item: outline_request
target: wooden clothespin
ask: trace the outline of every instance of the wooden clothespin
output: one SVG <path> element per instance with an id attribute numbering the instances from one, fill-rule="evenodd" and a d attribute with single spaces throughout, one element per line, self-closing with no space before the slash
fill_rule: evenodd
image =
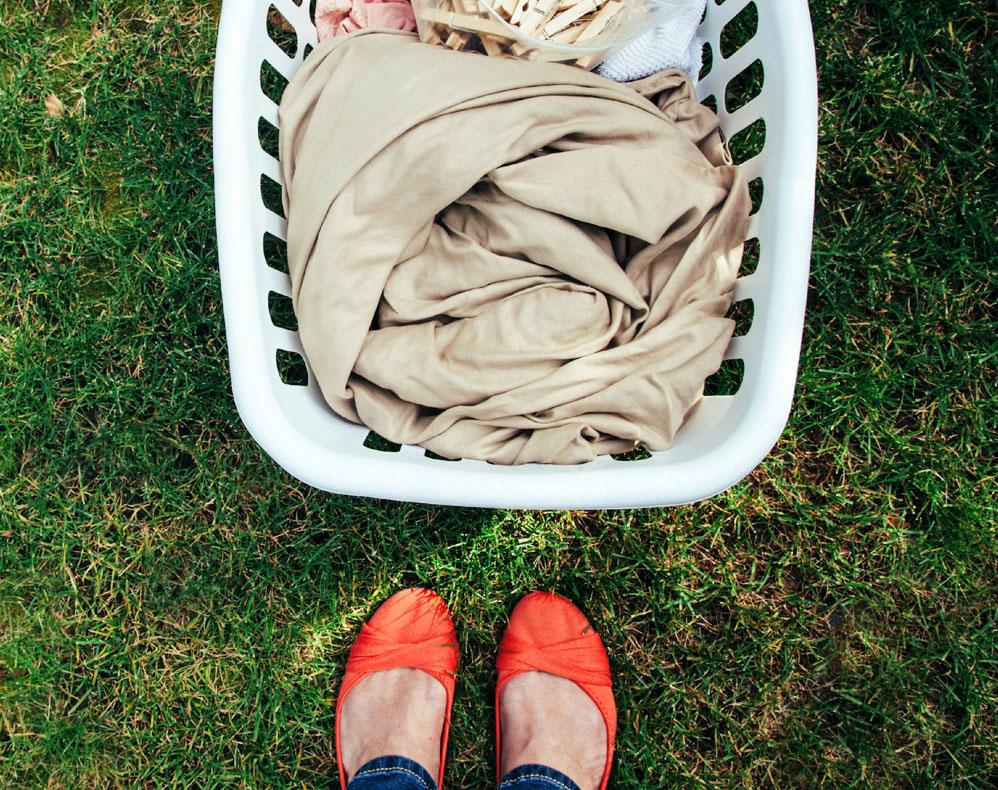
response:
<path id="1" fill-rule="evenodd" d="M 577 44 L 591 39 L 603 32 L 615 15 L 619 12 L 623 5 L 623 3 L 616 0 L 609 0 L 599 11 L 581 32 L 576 41 Z"/>
<path id="2" fill-rule="evenodd" d="M 503 54 L 503 42 L 506 39 L 498 39 L 490 35 L 482 34 L 480 38 L 481 43 L 486 52 L 489 56 L 496 57 Z"/>
<path id="3" fill-rule="evenodd" d="M 427 20 L 454 29 L 482 34 L 487 34 L 495 36 L 502 36 L 507 32 L 501 23 L 493 19 L 485 18 L 468 14 L 463 14 L 437 9 L 428 9 L 422 12 L 422 17 Z"/>
<path id="4" fill-rule="evenodd" d="M 517 0 L 514 10 L 509 19 L 510 23 L 514 25 L 519 25 L 520 21 L 527 10 L 530 2 L 530 0 Z"/>
<path id="5" fill-rule="evenodd" d="M 518 0 L 497 0 L 499 1 L 494 5 L 498 12 L 508 20 L 511 20 L 515 12 L 522 5 L 526 5 Z"/>
<path id="6" fill-rule="evenodd" d="M 574 44 L 585 28 L 585 24 L 578 24 L 570 27 L 550 37 L 550 42 L 558 44 Z"/>
<path id="7" fill-rule="evenodd" d="M 581 0 L 573 6 L 573 7 L 554 16 L 543 28 L 543 33 L 547 38 L 563 30 L 587 14 L 598 9 L 604 0 Z"/>
<path id="8" fill-rule="evenodd" d="M 557 11 L 557 6 L 561 0 L 533 0 L 529 6 L 527 11 L 523 16 L 519 24 L 520 30 L 527 35 L 534 35 L 536 31 L 544 25 Z M 595 0 L 588 0 L 591 2 Z"/>
<path id="9" fill-rule="evenodd" d="M 463 33 L 453 29 L 444 44 L 449 48 L 459 51 L 464 49 L 470 41 L 470 37 L 467 33 Z"/>

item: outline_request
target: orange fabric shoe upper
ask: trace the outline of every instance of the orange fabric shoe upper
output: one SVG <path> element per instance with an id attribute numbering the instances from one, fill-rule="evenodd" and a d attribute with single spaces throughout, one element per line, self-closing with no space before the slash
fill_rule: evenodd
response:
<path id="1" fill-rule="evenodd" d="M 600 788 L 605 790 L 611 769 L 616 729 L 616 708 L 613 696 L 609 661 L 601 639 L 582 612 L 567 599 L 552 593 L 534 592 L 524 597 L 512 611 L 507 629 L 500 644 L 497 662 L 499 676 L 496 689 L 495 706 L 497 740 L 496 749 L 497 773 L 501 756 L 499 695 L 506 682 L 517 675 L 529 671 L 542 671 L 574 681 L 593 700 L 603 717 L 607 732 L 607 757 Z"/>
<path id="2" fill-rule="evenodd" d="M 437 786 L 441 789 L 459 656 L 456 632 L 447 606 L 438 595 L 426 589 L 410 588 L 399 592 L 390 597 L 363 626 L 352 647 L 338 696 L 335 732 L 341 787 L 345 788 L 347 784 L 341 757 L 340 718 L 343 702 L 356 683 L 370 673 L 399 668 L 419 669 L 433 676 L 445 689 L 447 700 L 444 726 L 441 735 L 441 757 Z"/>

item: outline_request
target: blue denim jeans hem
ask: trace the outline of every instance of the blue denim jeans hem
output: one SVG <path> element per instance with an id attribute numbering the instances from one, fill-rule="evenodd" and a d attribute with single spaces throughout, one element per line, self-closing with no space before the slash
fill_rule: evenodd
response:
<path id="1" fill-rule="evenodd" d="M 436 780 L 419 764 L 411 759 L 400 756 L 382 756 L 369 761 L 362 766 L 348 783 L 348 790 L 438 790 Z"/>
<path id="2" fill-rule="evenodd" d="M 383 756 L 374 759 L 363 765 L 349 782 L 347 790 L 438 790 L 435 779 L 419 764 L 411 759 L 399 756 Z M 498 790 L 580 790 L 573 780 L 552 768 L 537 764 L 525 764 L 509 772 L 503 777 Z"/>
<path id="3" fill-rule="evenodd" d="M 524 764 L 507 773 L 503 778 L 499 786 L 499 790 L 581 790 L 571 778 L 547 766 L 536 764 Z"/>

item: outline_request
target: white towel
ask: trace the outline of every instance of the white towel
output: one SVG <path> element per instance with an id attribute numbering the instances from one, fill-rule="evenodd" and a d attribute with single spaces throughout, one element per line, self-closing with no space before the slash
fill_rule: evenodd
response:
<path id="1" fill-rule="evenodd" d="M 702 64 L 703 40 L 696 34 L 704 13 L 706 0 L 685 0 L 684 7 L 666 20 L 640 36 L 607 58 L 596 70 L 601 75 L 619 82 L 637 80 L 666 69 L 675 68 L 686 72 L 696 84 Z"/>

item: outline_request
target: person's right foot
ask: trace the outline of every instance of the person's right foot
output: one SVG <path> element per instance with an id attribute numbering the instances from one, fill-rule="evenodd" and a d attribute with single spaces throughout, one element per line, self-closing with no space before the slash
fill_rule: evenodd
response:
<path id="1" fill-rule="evenodd" d="M 441 775 L 442 742 L 448 717 L 448 703 L 452 698 L 458 661 L 457 640 L 450 614 L 443 599 L 428 590 L 413 588 L 398 592 L 382 604 L 362 628 L 351 649 L 340 690 L 336 718 L 336 741 L 341 783 L 343 788 L 364 764 L 377 757 L 400 756 L 414 760 L 436 779 Z"/>
<path id="2" fill-rule="evenodd" d="M 416 669 L 401 668 L 372 673 L 361 680 L 353 687 L 344 701 L 340 715 L 341 759 L 348 780 L 367 762 L 377 757 L 394 755 L 406 757 L 420 764 L 433 778 L 439 775 L 441 734 L 446 714 L 446 693 L 442 685 L 431 675 Z"/>
<path id="3" fill-rule="evenodd" d="M 546 765 L 568 776 L 583 790 L 598 790 L 603 776 L 607 752 L 607 730 L 600 711 L 587 694 L 574 682 L 545 672 L 533 671 L 514 676 L 502 687 L 499 697 L 501 738 L 500 776 L 522 765 L 529 764 Z"/>

